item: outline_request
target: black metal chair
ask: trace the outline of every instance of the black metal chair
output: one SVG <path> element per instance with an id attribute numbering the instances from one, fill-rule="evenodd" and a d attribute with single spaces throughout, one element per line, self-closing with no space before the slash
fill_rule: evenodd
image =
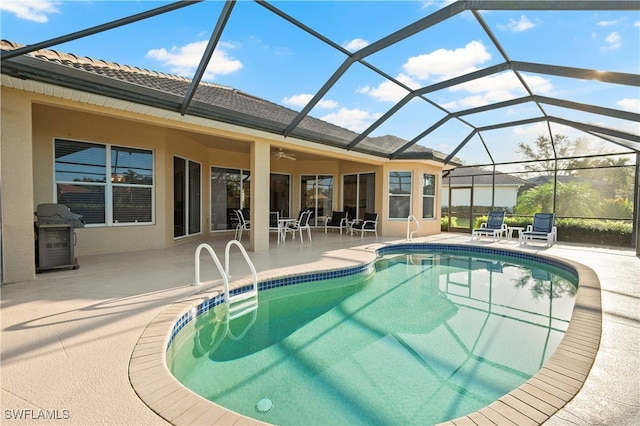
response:
<path id="1" fill-rule="evenodd" d="M 351 226 L 351 235 L 354 231 L 361 233 L 361 238 L 365 237 L 364 236 L 365 232 L 371 232 L 375 233 L 376 239 L 378 236 L 377 231 L 378 217 L 378 213 L 365 213 L 364 218 L 360 220 L 355 221 Z"/>
<path id="2" fill-rule="evenodd" d="M 341 234 L 342 236 L 342 230 L 347 228 L 347 213 L 344 211 L 333 211 L 330 217 L 327 217 L 324 225 L 325 233 L 326 235 L 328 228 L 339 229 Z"/>

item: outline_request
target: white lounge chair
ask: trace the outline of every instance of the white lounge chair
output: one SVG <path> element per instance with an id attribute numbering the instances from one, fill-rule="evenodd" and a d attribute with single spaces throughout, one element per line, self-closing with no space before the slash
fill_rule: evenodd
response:
<path id="1" fill-rule="evenodd" d="M 502 238 L 503 234 L 506 238 L 508 230 L 507 226 L 504 222 L 505 216 L 505 212 L 489 212 L 487 222 L 482 223 L 480 228 L 477 228 L 472 231 L 471 239 L 473 240 L 475 236 L 478 240 L 482 235 L 490 235 L 493 237 L 493 241 L 496 241 L 496 237 Z"/>
<path id="2" fill-rule="evenodd" d="M 520 233 L 520 239 L 519 237 L 520 244 L 526 244 L 527 240 L 538 239 L 546 240 L 549 247 L 557 241 L 557 229 L 555 225 L 555 215 L 552 213 L 535 213 L 534 216 L 532 225 L 528 225 L 526 230 Z"/>

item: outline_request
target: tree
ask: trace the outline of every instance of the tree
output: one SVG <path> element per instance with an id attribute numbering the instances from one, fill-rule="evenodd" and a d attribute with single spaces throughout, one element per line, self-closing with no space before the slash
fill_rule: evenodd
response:
<path id="1" fill-rule="evenodd" d="M 561 216 L 593 216 L 597 211 L 599 203 L 599 194 L 591 188 L 589 184 L 576 182 L 563 183 L 557 182 L 557 195 L 555 213 Z M 553 182 L 548 182 L 544 184 L 537 186 L 522 193 L 518 198 L 515 210 L 516 214 L 527 215 L 532 215 L 537 212 L 553 212 Z"/>
<path id="2" fill-rule="evenodd" d="M 581 152 L 588 150 L 588 141 L 578 138 L 572 142 L 567 136 L 556 134 L 553 138 L 553 144 L 549 138 L 543 135 L 539 135 L 532 145 L 524 143 L 519 143 L 516 152 L 521 153 L 525 159 L 530 160 L 535 162 L 524 165 L 525 170 L 541 173 L 543 175 L 554 175 L 554 171 L 556 167 L 556 159 L 559 159 L 557 163 L 558 174 L 562 174 L 566 175 L 571 174 L 570 170 L 574 168 L 588 166 L 589 160 L 582 159 L 582 160 L 570 158 Z"/>

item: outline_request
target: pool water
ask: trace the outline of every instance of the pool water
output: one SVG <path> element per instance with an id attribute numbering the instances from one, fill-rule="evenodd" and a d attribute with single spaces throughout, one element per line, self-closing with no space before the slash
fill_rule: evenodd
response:
<path id="1" fill-rule="evenodd" d="M 577 285 L 575 276 L 562 269 L 521 260 L 505 260 L 487 255 L 439 252 L 415 254 L 390 254 L 376 261 L 375 273 L 286 286 L 259 292 L 259 311 L 228 323 L 224 321 L 224 310 L 220 307 L 200 315 L 177 334 L 167 352 L 168 365 L 175 377 L 191 390 L 216 403 L 239 413 L 271 424 L 435 424 L 476 411 L 519 386 L 539 370 L 560 342 L 571 316 Z"/>

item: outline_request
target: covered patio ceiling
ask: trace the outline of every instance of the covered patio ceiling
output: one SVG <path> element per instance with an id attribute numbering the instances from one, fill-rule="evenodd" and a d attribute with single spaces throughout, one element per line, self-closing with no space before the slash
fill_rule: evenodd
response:
<path id="1" fill-rule="evenodd" d="M 435 158 L 445 163 L 472 165 L 510 164 L 517 158 L 518 142 L 531 143 L 536 133 L 553 140 L 559 134 L 598 140 L 590 155 L 610 153 L 630 154 L 640 152 L 640 113 L 637 102 L 627 109 L 620 108 L 622 100 L 638 100 L 640 84 L 640 52 L 635 57 L 614 59 L 616 52 L 608 52 L 612 69 L 603 69 L 595 47 L 586 47 L 582 55 L 568 55 L 569 51 L 578 47 L 564 43 L 563 31 L 569 31 L 577 13 L 584 17 L 607 13 L 617 19 L 631 19 L 638 44 L 640 1 L 529 1 L 476 0 L 438 3 L 437 9 L 398 28 L 381 16 L 375 21 L 366 21 L 348 13 L 353 7 L 341 9 L 343 2 L 307 2 L 303 5 L 311 13 L 301 13 L 301 2 L 221 2 L 179 1 L 46 40 L 26 44 L 19 48 L 1 51 L 2 73 L 26 79 L 51 82 L 196 116 L 225 121 L 282 135 L 393 159 Z M 33 62 L 33 52 L 54 48 L 81 54 L 72 43 L 145 22 L 167 25 L 166 32 L 179 31 L 183 10 L 192 8 L 212 17 L 209 38 L 197 68 L 178 97 L 144 87 L 106 83 L 104 78 L 83 77 L 77 70 L 66 75 L 54 67 Z M 207 76 L 207 69 L 224 40 L 251 34 L 253 30 L 246 20 L 247 15 L 273 21 L 272 31 L 308 40 L 308 50 L 321 49 L 334 55 L 333 63 L 316 63 L 298 60 L 289 92 L 257 93 L 250 87 L 233 87 L 277 104 L 287 103 L 285 93 L 309 93 L 304 104 L 298 104 L 276 122 L 255 116 L 226 115 L 197 96 Z M 338 89 L 348 86 L 353 93 L 370 92 L 373 84 L 380 90 L 383 86 L 395 93 L 382 104 L 374 104 L 370 97 L 353 95 L 355 111 L 377 110 L 358 127 L 351 126 L 339 135 L 327 136 L 305 124 L 312 117 L 340 126 L 340 121 L 322 113 L 323 102 L 338 96 Z M 402 72 L 413 59 L 466 47 L 480 42 L 488 56 L 481 68 L 473 66 L 424 81 L 407 79 Z M 566 14 L 565 27 L 545 27 L 545 38 L 534 44 L 524 43 L 521 33 L 501 30 L 501 22 L 513 22 L 525 13 L 529 22 L 542 22 L 551 14 Z M 330 25 L 348 26 L 354 39 L 372 25 L 385 32 L 378 39 L 364 43 L 358 48 L 347 47 Z M 447 37 L 463 19 L 468 42 L 463 46 L 450 43 Z M 253 64 L 262 70 L 253 87 L 268 87 L 271 81 L 269 62 Z M 320 22 L 313 19 L 313 9 L 335 8 L 335 22 Z M 376 8 L 377 2 L 353 2 L 363 8 Z M 596 102 L 583 94 L 599 92 Z M 390 137 L 395 138 L 393 146 L 383 142 Z M 477 87 L 494 87 L 492 94 Z"/>

